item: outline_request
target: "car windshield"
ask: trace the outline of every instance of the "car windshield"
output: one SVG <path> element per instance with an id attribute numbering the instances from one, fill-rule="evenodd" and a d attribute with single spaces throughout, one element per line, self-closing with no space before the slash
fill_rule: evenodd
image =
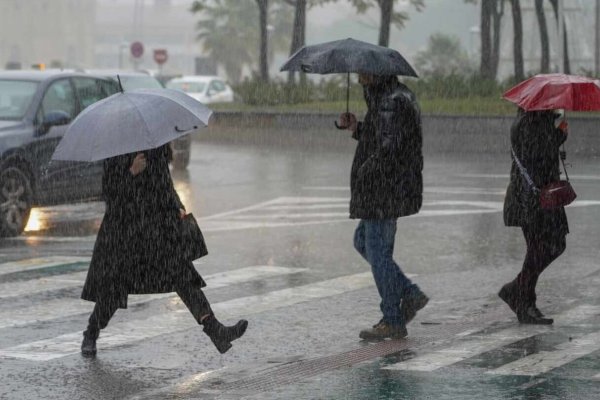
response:
<path id="1" fill-rule="evenodd" d="M 164 88 L 161 84 L 156 78 L 149 76 L 120 76 L 123 87 L 125 91 L 136 89 L 145 89 Z"/>
<path id="2" fill-rule="evenodd" d="M 19 120 L 23 118 L 29 106 L 36 91 L 38 84 L 37 82 L 12 80 L 0 80 L 0 120 Z"/>
<path id="3" fill-rule="evenodd" d="M 178 81 L 176 82 L 170 82 L 167 84 L 167 88 L 175 89 L 180 90 L 187 93 L 200 93 L 204 92 L 206 86 L 205 82 Z"/>

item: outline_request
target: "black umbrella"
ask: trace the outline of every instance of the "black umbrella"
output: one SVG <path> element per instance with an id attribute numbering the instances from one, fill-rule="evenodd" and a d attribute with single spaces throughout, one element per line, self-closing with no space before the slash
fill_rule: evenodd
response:
<path id="1" fill-rule="evenodd" d="M 335 41 L 309 46 L 304 46 L 287 60 L 279 70 L 284 71 L 301 71 L 307 73 L 327 74 L 336 73 L 347 73 L 347 113 L 349 109 L 349 91 L 350 73 L 359 73 L 375 75 L 400 75 L 417 77 L 416 72 L 398 51 L 349 38 L 348 39 Z"/>

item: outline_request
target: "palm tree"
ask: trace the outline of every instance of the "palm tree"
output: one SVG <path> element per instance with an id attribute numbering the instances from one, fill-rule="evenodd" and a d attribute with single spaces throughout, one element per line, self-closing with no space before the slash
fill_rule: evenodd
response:
<path id="1" fill-rule="evenodd" d="M 521 10 L 520 0 L 510 0 L 511 2 L 513 25 L 513 31 L 514 35 L 513 40 L 514 73 L 514 77 L 516 81 L 522 81 L 524 77 L 523 43 L 523 28 Z"/>
<path id="2" fill-rule="evenodd" d="M 390 38 L 391 24 L 395 25 L 399 29 L 403 29 L 405 22 L 410 18 L 406 12 L 394 11 L 394 4 L 397 0 L 351 0 L 351 2 L 355 7 L 359 13 L 363 13 L 375 5 L 379 7 L 380 11 L 380 24 L 378 45 L 388 47 Z M 424 0 L 409 0 L 410 4 L 415 7 L 416 11 L 420 11 L 425 7 Z"/>
<path id="3" fill-rule="evenodd" d="M 291 15 L 289 11 L 280 6 L 263 8 L 270 5 L 268 0 L 256 0 L 257 2 L 233 0 L 197 0 L 192 3 L 191 12 L 200 14 L 203 18 L 197 23 L 198 39 L 202 40 L 204 48 L 217 63 L 223 65 L 228 76 L 233 82 L 239 82 L 244 67 L 259 64 L 259 77 L 264 81 L 269 81 L 268 66 L 275 49 L 280 50 L 288 46 L 287 32 L 289 32 L 291 23 Z M 269 27 L 272 29 L 272 43 L 269 43 Z M 271 28 L 268 24 L 268 20 L 275 21 Z M 247 20 L 256 21 L 258 24 L 249 24 Z"/>
<path id="4" fill-rule="evenodd" d="M 540 72 L 545 73 L 549 72 L 550 57 L 549 50 L 549 39 L 547 25 L 543 6 L 544 0 L 535 0 L 535 9 L 540 33 L 541 47 L 541 55 Z"/>
<path id="5" fill-rule="evenodd" d="M 499 60 L 501 29 L 501 22 L 504 12 L 504 0 L 482 0 L 481 5 L 480 30 L 481 34 L 481 49 L 480 72 L 481 77 L 492 80 L 496 79 Z"/>

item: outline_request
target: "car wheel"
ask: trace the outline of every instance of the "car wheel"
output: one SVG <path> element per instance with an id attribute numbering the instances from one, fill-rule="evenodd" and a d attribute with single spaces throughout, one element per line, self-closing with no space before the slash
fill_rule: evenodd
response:
<path id="1" fill-rule="evenodd" d="M 190 154 L 189 150 L 184 152 L 180 153 L 173 159 L 172 164 L 175 170 L 182 170 L 186 169 L 189 164 L 190 158 Z"/>
<path id="2" fill-rule="evenodd" d="M 22 233 L 27 223 L 31 209 L 33 194 L 29 176 L 19 168 L 14 166 L 5 168 L 0 171 L 0 236 L 5 237 L 16 236 Z"/>

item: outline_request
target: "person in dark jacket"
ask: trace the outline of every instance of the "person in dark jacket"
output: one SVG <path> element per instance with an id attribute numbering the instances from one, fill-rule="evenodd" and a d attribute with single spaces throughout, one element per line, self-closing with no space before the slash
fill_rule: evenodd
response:
<path id="1" fill-rule="evenodd" d="M 354 235 L 354 247 L 371 266 L 377 288 L 381 298 L 380 307 L 384 317 L 371 329 L 361 331 L 359 337 L 364 339 L 402 338 L 407 335 L 406 325 L 428 301 L 427 296 L 407 278 L 393 259 L 393 254 L 397 219 L 418 213 L 422 204 L 422 172 L 423 166 L 420 110 L 414 94 L 394 76 L 380 76 L 359 74 L 359 82 L 363 85 L 364 95 L 368 108 L 364 121 L 359 122 L 352 113 L 341 114 L 339 126 L 351 130 L 358 143 L 351 171 L 351 187 L 350 218 L 361 219 Z"/>
<path id="2" fill-rule="evenodd" d="M 527 324 L 553 324 L 553 319 L 545 317 L 536 305 L 536 284 L 541 273 L 557 258 L 563 253 L 566 247 L 566 236 L 569 231 L 567 219 L 564 208 L 548 210 L 540 208 L 539 193 L 535 192 L 519 167 L 517 159 L 538 189 L 550 183 L 560 180 L 559 147 L 566 139 L 566 124 L 564 129 L 555 127 L 555 121 L 559 115 L 552 111 L 533 111 L 529 112 L 519 109 L 517 117 L 511 128 L 512 164 L 509 183 L 504 204 L 504 221 L 506 226 L 516 226 L 521 228 L 525 239 L 527 250 L 521 271 L 514 280 L 504 285 L 498 294 L 516 314 L 519 322 Z"/>
<path id="3" fill-rule="evenodd" d="M 230 342 L 242 336 L 247 326 L 247 321 L 242 320 L 232 327 L 223 326 L 215 317 L 201 287 L 207 286 L 191 262 L 179 255 L 178 247 L 181 242 L 179 225 L 186 211 L 174 188 L 169 169 L 170 149 L 169 144 L 141 153 L 118 156 L 104 161 L 103 186 L 103 196 L 106 203 L 106 210 L 96 241 L 91 262 L 82 294 L 82 299 L 95 302 L 95 306 L 83 335 L 82 354 L 92 356 L 96 354 L 96 340 L 118 308 L 127 308 L 128 294 L 139 294 L 176 292 L 220 352 L 224 354 L 231 346 Z"/>

